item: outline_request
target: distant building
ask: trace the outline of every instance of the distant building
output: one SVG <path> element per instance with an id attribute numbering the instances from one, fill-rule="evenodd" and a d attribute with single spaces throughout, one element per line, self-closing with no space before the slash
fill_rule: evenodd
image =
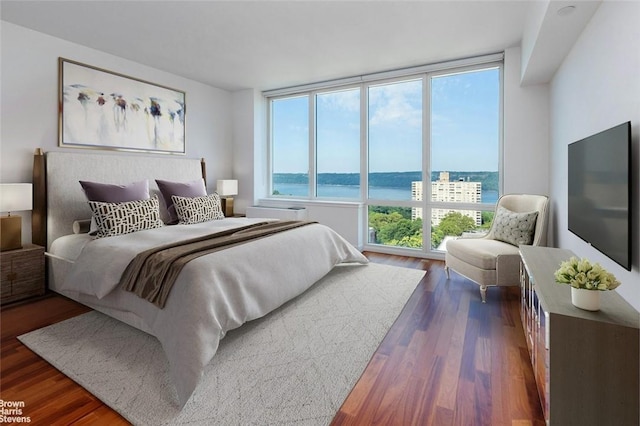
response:
<path id="1" fill-rule="evenodd" d="M 440 172 L 439 180 L 431 182 L 431 201 L 436 202 L 480 203 L 482 193 L 481 182 L 471 182 L 462 180 L 454 181 L 449 181 L 449 172 Z M 431 219 L 433 226 L 437 226 L 444 217 L 449 213 L 453 211 L 458 211 L 464 215 L 470 217 L 475 221 L 476 225 L 481 225 L 481 211 L 469 210 L 439 209 L 432 209 L 432 215 Z M 414 181 L 412 184 L 412 199 L 418 201 L 423 200 L 423 192 L 422 181 Z M 412 219 L 423 218 L 423 208 L 412 208 Z"/>

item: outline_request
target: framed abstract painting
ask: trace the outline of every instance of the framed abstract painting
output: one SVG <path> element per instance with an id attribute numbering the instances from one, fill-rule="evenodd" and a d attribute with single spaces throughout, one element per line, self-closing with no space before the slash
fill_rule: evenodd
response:
<path id="1" fill-rule="evenodd" d="M 59 146 L 66 147 L 122 150 L 174 154 L 185 154 L 185 92 L 66 59 L 59 57 Z"/>

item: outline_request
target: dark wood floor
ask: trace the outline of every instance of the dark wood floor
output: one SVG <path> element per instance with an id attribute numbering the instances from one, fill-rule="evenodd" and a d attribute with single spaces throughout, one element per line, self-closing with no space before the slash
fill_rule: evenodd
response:
<path id="1" fill-rule="evenodd" d="M 481 303 L 479 286 L 453 272 L 448 280 L 442 262 L 367 253 L 371 261 L 425 270 L 426 274 L 334 419 L 332 425 L 392 424 L 397 425 L 544 425 L 543 417 L 519 315 L 519 287 L 489 288 L 486 305 Z"/>
<path id="2" fill-rule="evenodd" d="M 442 262 L 372 253 L 364 253 L 374 262 L 425 270 L 426 274 L 334 419 L 332 425 L 364 425 L 373 424 L 396 425 L 540 425 L 544 424 L 519 316 L 519 295 L 516 287 L 489 290 L 487 304 L 482 304 L 477 286 L 452 272 L 450 281 L 446 279 Z M 0 319 L 0 394 L 3 401 L 24 401 L 23 415 L 31 417 L 31 424 L 56 425 L 111 425 L 128 424 L 123 418 L 21 344 L 15 336 L 89 311 L 85 307 L 60 296 L 55 295 L 37 301 L 2 308 Z"/>

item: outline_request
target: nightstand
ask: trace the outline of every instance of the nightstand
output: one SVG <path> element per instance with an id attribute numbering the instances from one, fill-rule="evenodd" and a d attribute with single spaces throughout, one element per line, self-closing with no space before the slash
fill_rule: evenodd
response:
<path id="1" fill-rule="evenodd" d="M 44 295 L 45 291 L 45 264 L 44 247 L 32 244 L 26 244 L 20 249 L 0 252 L 0 304 L 4 304 L 17 301 L 34 296 Z"/>

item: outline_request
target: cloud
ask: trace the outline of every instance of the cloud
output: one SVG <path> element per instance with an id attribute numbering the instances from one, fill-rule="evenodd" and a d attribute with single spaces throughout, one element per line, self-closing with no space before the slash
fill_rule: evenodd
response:
<path id="1" fill-rule="evenodd" d="M 369 120 L 369 126 L 375 126 L 391 125 L 414 126 L 418 127 L 422 125 L 422 80 L 413 80 L 415 81 L 404 82 L 371 87 L 369 91 L 369 108 L 373 113 Z"/>
<path id="2" fill-rule="evenodd" d="M 335 92 L 323 93 L 317 96 L 318 108 L 323 107 L 338 111 L 355 112 L 360 112 L 360 91 L 359 87 L 354 89 L 344 90 Z"/>

